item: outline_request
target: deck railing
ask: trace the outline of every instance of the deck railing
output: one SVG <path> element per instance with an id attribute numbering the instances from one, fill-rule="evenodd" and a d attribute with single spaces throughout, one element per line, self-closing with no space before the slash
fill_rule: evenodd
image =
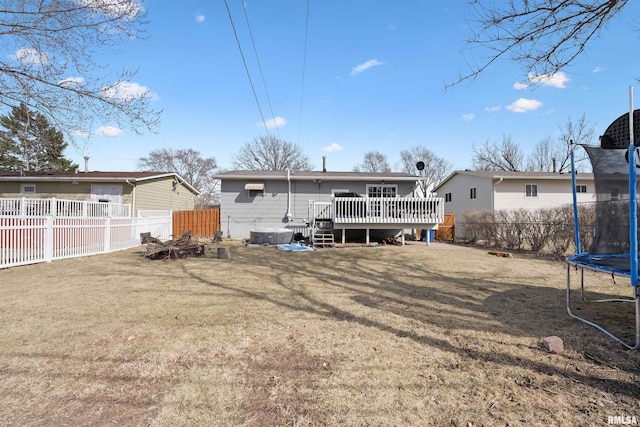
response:
<path id="1" fill-rule="evenodd" d="M 332 219 L 336 224 L 438 224 L 444 221 L 444 199 L 435 197 L 425 198 L 397 198 L 349 197 L 334 197 L 330 203 L 324 202 L 312 202 L 310 208 L 310 215 L 314 219 Z"/>
<path id="2" fill-rule="evenodd" d="M 53 198 L 44 199 L 23 197 L 21 198 L 0 198 L 0 216 L 23 216 L 34 217 L 43 216 L 66 217 L 105 217 L 120 218 L 131 217 L 131 204 L 126 204 L 94 201 L 92 200 L 69 200 Z"/>

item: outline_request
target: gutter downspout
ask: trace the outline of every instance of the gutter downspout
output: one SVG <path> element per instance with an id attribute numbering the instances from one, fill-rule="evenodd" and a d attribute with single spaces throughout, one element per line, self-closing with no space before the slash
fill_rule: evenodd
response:
<path id="1" fill-rule="evenodd" d="M 504 178 L 502 177 L 500 178 L 499 178 L 497 182 L 493 184 L 492 189 L 493 190 L 491 194 L 491 210 L 495 210 L 495 187 L 501 183 L 502 183 Z"/>
<path id="2" fill-rule="evenodd" d="M 125 182 L 131 186 L 132 186 L 132 201 L 131 216 L 134 217 L 139 216 L 136 214 L 134 215 L 136 207 L 136 185 L 129 182 L 129 179 L 125 179 Z"/>
<path id="3" fill-rule="evenodd" d="M 287 205 L 287 211 L 285 216 L 288 222 L 292 222 L 291 207 L 291 180 L 290 171 L 288 168 L 287 173 L 288 186 Z"/>

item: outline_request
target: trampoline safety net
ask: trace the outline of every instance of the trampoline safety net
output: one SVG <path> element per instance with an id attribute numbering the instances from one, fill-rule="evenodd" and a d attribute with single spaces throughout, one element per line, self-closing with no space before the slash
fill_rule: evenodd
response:
<path id="1" fill-rule="evenodd" d="M 593 168 L 596 196 L 596 232 L 589 253 L 593 255 L 599 254 L 606 255 L 628 254 L 630 249 L 629 228 L 630 224 L 629 213 L 629 166 L 625 157 L 627 153 L 627 149 L 603 149 L 599 147 L 583 146 L 589 156 Z"/>

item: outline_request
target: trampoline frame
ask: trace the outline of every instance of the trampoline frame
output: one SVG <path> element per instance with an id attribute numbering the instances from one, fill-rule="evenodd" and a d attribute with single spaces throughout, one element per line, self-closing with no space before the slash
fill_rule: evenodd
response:
<path id="1" fill-rule="evenodd" d="M 567 281 L 566 306 L 569 316 L 578 320 L 599 330 L 628 349 L 633 350 L 640 350 L 640 292 L 638 268 L 638 233 L 637 206 L 638 202 L 636 188 L 637 175 L 636 168 L 640 166 L 636 164 L 636 144 L 634 137 L 633 117 L 634 113 L 633 102 L 633 87 L 629 87 L 629 139 L 628 153 L 629 171 L 629 237 L 630 249 L 629 254 L 617 254 L 629 256 L 629 271 L 618 270 L 599 265 L 591 264 L 577 260 L 577 258 L 589 254 L 581 251 L 580 242 L 578 210 L 577 205 L 576 176 L 573 149 L 571 153 L 571 162 L 574 220 L 574 229 L 576 249 L 576 255 L 566 257 L 567 271 Z M 603 303 L 630 302 L 635 304 L 635 344 L 628 343 L 605 328 L 601 325 L 574 314 L 571 310 L 571 266 L 580 269 L 580 281 L 581 297 L 583 301 L 588 302 Z M 632 299 L 622 299 L 616 298 L 592 300 L 586 299 L 584 289 L 584 272 L 585 268 L 597 272 L 604 272 L 623 277 L 628 277 L 633 291 Z"/>
<path id="2" fill-rule="evenodd" d="M 594 267 L 572 260 L 573 257 L 566 257 L 567 271 L 566 309 L 570 317 L 578 320 L 599 330 L 628 349 L 632 350 L 636 350 L 640 349 L 640 288 L 637 286 L 632 286 L 633 294 L 632 298 L 614 298 L 589 300 L 585 296 L 584 271 L 585 269 L 597 272 L 613 273 L 613 271 L 600 267 Z M 571 266 L 580 270 L 580 297 L 584 302 L 593 303 L 608 303 L 612 302 L 635 303 L 635 344 L 628 343 L 621 338 L 606 329 L 601 325 L 574 314 L 571 309 Z M 624 274 L 619 275 L 625 277 L 630 277 L 630 275 Z"/>

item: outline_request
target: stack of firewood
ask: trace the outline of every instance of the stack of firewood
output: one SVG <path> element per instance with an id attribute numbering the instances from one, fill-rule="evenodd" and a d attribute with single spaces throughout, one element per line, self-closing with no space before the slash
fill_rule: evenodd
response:
<path id="1" fill-rule="evenodd" d="M 150 233 L 141 233 L 141 243 L 146 246 L 144 256 L 152 260 L 163 259 L 178 259 L 188 257 L 195 257 L 205 255 L 205 245 L 199 242 L 191 240 L 191 231 L 184 231 L 179 238 L 163 242 L 160 240 L 151 236 Z"/>

